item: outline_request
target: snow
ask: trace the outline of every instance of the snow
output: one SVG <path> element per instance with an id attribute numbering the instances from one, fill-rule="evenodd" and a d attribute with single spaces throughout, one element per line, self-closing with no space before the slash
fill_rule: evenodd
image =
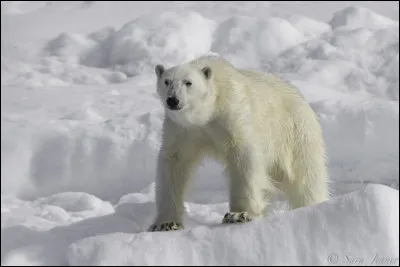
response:
<path id="1" fill-rule="evenodd" d="M 1 187 L 2 240 L 1 259 L 2 265 L 82 264 L 87 265 L 126 264 L 232 264 L 328 264 L 327 257 L 333 253 L 343 260 L 348 252 L 356 260 L 370 261 L 374 255 L 398 260 L 399 110 L 399 2 L 348 1 L 336 2 L 269 1 L 259 2 L 121 2 L 76 1 L 66 2 L 44 1 L 2 1 L 1 6 Z M 237 66 L 276 73 L 298 86 L 320 118 L 328 150 L 328 164 L 334 198 L 320 205 L 287 212 L 285 200 L 274 200 L 270 217 L 244 225 L 217 227 L 228 208 L 226 186 L 221 166 L 211 161 L 205 161 L 196 173 L 187 201 L 184 231 L 164 233 L 143 233 L 154 217 L 154 184 L 155 158 L 159 149 L 163 112 L 154 88 L 154 64 L 175 65 L 208 53 L 223 56 Z"/>
<path id="2" fill-rule="evenodd" d="M 374 29 L 387 28 L 393 26 L 399 26 L 398 22 L 396 22 L 383 16 L 376 14 L 365 8 L 358 8 L 351 6 L 339 11 L 335 12 L 332 18 L 329 23 L 334 30 L 339 27 L 356 28 L 370 28 Z"/>
<path id="3" fill-rule="evenodd" d="M 81 240 L 69 246 L 67 253 L 68 264 L 76 266 L 99 265 L 182 265 L 214 266 L 227 265 L 262 265 L 266 263 L 273 265 L 322 265 L 352 263 L 378 263 L 383 259 L 389 259 L 393 261 L 391 265 L 398 263 L 399 238 L 398 233 L 399 216 L 397 211 L 399 207 L 398 191 L 382 185 L 370 185 L 363 189 L 318 205 L 308 207 L 247 224 L 230 227 L 216 226 L 200 226 L 192 229 L 170 233 L 157 233 L 151 236 L 145 233 L 133 235 L 121 232 L 106 234 Z M 385 227 L 391 227 L 394 232 L 384 231 Z"/>

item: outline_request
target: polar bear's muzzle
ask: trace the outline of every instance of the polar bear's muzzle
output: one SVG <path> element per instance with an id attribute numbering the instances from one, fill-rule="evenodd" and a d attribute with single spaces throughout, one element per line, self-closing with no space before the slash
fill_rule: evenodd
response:
<path id="1" fill-rule="evenodd" d="M 170 96 L 172 97 L 168 97 L 166 100 L 167 107 L 171 110 L 180 110 L 182 107 L 179 106 L 179 99 L 174 96 Z"/>

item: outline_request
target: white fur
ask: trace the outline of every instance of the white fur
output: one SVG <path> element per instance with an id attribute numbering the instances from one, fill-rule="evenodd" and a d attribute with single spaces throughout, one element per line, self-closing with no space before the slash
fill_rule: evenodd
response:
<path id="1" fill-rule="evenodd" d="M 211 156 L 225 165 L 229 180 L 230 212 L 246 211 L 253 219 L 263 215 L 271 194 L 284 192 L 293 208 L 297 208 L 328 200 L 328 177 L 325 161 L 325 151 L 321 128 L 315 114 L 306 101 L 295 87 L 270 74 L 265 74 L 247 70 L 239 70 L 226 61 L 213 57 L 201 57 L 196 60 L 167 69 L 161 66 L 156 67 L 157 79 L 157 90 L 166 112 L 163 128 L 162 145 L 158 159 L 156 186 L 157 215 L 155 219 L 156 224 L 170 221 L 182 223 L 184 209 L 183 204 L 188 181 L 204 156 Z M 172 94 L 177 95 L 182 106 L 181 110 L 169 110 L 166 105 L 166 98 Z M 170 79 L 173 85 L 167 88 L 164 83 L 164 79 Z M 201 70 L 207 66 L 211 71 L 209 77 Z M 193 81 L 191 86 L 185 86 L 184 80 Z"/>

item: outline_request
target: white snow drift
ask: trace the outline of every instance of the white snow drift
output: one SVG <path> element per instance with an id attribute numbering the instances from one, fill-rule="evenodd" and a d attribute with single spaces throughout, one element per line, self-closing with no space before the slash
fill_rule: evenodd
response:
<path id="1" fill-rule="evenodd" d="M 74 266 L 85 265 L 216 265 L 304 265 L 363 265 L 394 265 L 399 263 L 398 255 L 399 243 L 398 231 L 399 219 L 399 196 L 398 191 L 382 185 L 371 185 L 363 189 L 321 204 L 296 210 L 292 212 L 255 221 L 247 224 L 229 227 L 219 226 L 203 226 L 177 232 L 157 233 L 150 235 L 146 233 L 137 234 L 117 233 L 83 239 L 71 245 L 67 252 L 69 264 Z"/>

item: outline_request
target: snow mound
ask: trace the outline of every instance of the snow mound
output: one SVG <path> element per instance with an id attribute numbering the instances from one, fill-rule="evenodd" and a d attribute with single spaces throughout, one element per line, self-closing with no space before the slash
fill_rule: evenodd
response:
<path id="1" fill-rule="evenodd" d="M 87 38 L 78 34 L 71 34 L 63 33 L 48 42 L 44 49 L 44 53 L 49 56 L 65 57 L 77 54 L 82 50 L 89 47 L 94 45 L 94 42 Z"/>
<path id="2" fill-rule="evenodd" d="M 288 20 L 293 26 L 307 37 L 316 37 L 322 34 L 331 30 L 331 26 L 329 24 L 309 18 L 309 17 L 302 16 L 296 15 L 298 16 L 291 16 Z"/>
<path id="3" fill-rule="evenodd" d="M 170 65 L 178 64 L 209 52 L 212 43 L 214 30 L 216 25 L 215 21 L 206 18 L 195 12 L 170 12 L 163 12 L 163 13 L 155 18 L 151 16 L 143 16 L 125 23 L 120 29 L 116 30 L 115 27 L 108 26 L 89 34 L 63 32 L 56 37 L 47 41 L 40 52 L 37 60 L 32 64 L 28 65 L 22 61 L 19 67 L 8 63 L 8 58 L 2 58 L 2 64 L 8 67 L 1 84 L 15 86 L 22 85 L 32 87 L 48 87 L 68 86 L 74 84 L 97 85 L 120 83 L 124 82 L 130 77 L 152 72 L 155 64 L 162 63 Z"/>
<path id="4" fill-rule="evenodd" d="M 168 64 L 176 64 L 196 57 L 208 52 L 211 45 L 214 25 L 214 21 L 207 19 L 195 12 L 175 13 L 177 12 L 164 12 L 155 20 L 151 15 L 131 21 L 122 26 L 120 30 L 116 31 L 110 28 L 106 28 L 98 32 L 92 34 L 88 36 L 99 43 L 90 51 L 83 53 L 80 57 L 80 61 L 83 65 L 102 68 L 112 67 L 120 71 L 128 76 L 134 76 L 146 71 L 152 71 L 154 64 L 161 62 Z"/>
<path id="5" fill-rule="evenodd" d="M 221 55 L 236 64 L 242 67 L 253 67 L 259 65 L 261 59 L 269 58 L 273 58 L 281 52 L 306 40 L 303 34 L 286 20 L 272 17 L 267 19 L 242 16 L 233 16 L 220 23 L 215 33 L 215 39 L 211 47 L 212 51 Z"/>
<path id="6" fill-rule="evenodd" d="M 104 209 L 108 210 L 113 211 L 112 205 L 86 193 L 68 192 L 61 193 L 45 198 L 40 198 L 36 201 L 41 204 L 48 205 L 53 205 L 58 206 L 70 212 L 79 212 L 87 210 L 93 210 Z M 106 203 L 107 205 L 103 204 Z"/>
<path id="7" fill-rule="evenodd" d="M 119 201 L 117 205 L 117 206 L 121 205 L 125 203 L 140 203 L 153 202 L 155 199 L 155 183 L 151 183 L 147 188 L 145 188 L 138 193 L 131 193 L 123 196 Z"/>
<path id="8" fill-rule="evenodd" d="M 373 12 L 369 9 L 360 7 L 351 6 L 339 11 L 334 13 L 332 18 L 329 23 L 332 27 L 334 29 L 341 27 L 354 28 L 366 28 L 377 29 L 384 28 L 392 26 L 399 26 L 399 23 L 388 18 Z"/>
<path id="9" fill-rule="evenodd" d="M 381 177 L 380 181 L 386 184 L 398 180 L 399 167 L 398 162 L 399 146 L 398 131 L 399 133 L 398 107 L 398 103 L 391 103 L 391 105 L 377 101 L 355 99 L 341 100 L 330 99 L 315 102 L 311 104 L 312 108 L 316 111 L 320 119 L 321 124 L 324 130 L 324 136 L 327 146 L 327 152 L 329 156 L 330 166 L 330 175 L 338 181 L 356 181 L 361 179 L 365 182 L 373 182 L 377 181 L 377 177 Z M 379 167 L 371 169 L 367 166 L 374 165 L 379 162 Z M 338 139 L 340 135 L 340 142 Z"/>
<path id="10" fill-rule="evenodd" d="M 327 87 L 334 88 L 339 91 L 353 93 L 369 94 L 373 96 L 390 100 L 399 100 L 399 92 L 398 88 L 399 82 L 398 68 L 399 38 L 398 26 L 389 28 L 377 30 L 365 29 L 343 29 L 339 31 L 327 32 L 321 38 L 309 40 L 283 52 L 276 58 L 265 63 L 269 66 L 265 68 L 286 77 L 294 77 L 294 75 L 299 75 L 312 83 Z"/>
<path id="11" fill-rule="evenodd" d="M 398 27 L 398 23 L 373 12 L 365 8 L 349 7 L 335 12 L 329 24 L 299 15 L 294 15 L 286 19 L 269 15 L 265 16 L 226 15 L 218 19 L 207 16 L 199 11 L 175 9 L 161 12 L 159 16 L 144 15 L 118 26 L 110 25 L 95 31 L 84 32 L 62 32 L 45 43 L 37 60 L 33 63 L 22 60 L 18 63 L 9 64 L 7 57 L 2 58 L 2 84 L 11 86 L 40 87 L 53 87 L 66 86 L 74 84 L 101 85 L 127 82 L 131 77 L 152 73 L 155 64 L 162 63 L 169 66 L 182 63 L 204 54 L 215 53 L 229 60 L 238 67 L 257 69 L 276 72 L 283 76 L 291 77 L 294 72 L 303 77 L 335 88 L 372 92 L 382 97 L 398 100 Z"/>
<path id="12" fill-rule="evenodd" d="M 386 186 L 378 185 L 369 185 L 365 188 L 320 204 L 273 216 L 242 225 L 198 227 L 175 232 L 145 233 L 130 234 L 122 232 L 84 239 L 72 244 L 67 251 L 69 265 L 218 265 L 318 265 L 355 263 L 350 259 L 362 261 L 354 264 L 382 264 L 382 260 L 391 265 L 398 264 L 399 248 L 399 192 Z"/>
<path id="13" fill-rule="evenodd" d="M 24 226 L 31 229 L 40 231 L 49 230 L 57 226 L 63 225 L 67 225 L 98 216 L 103 216 L 114 213 L 114 208 L 109 202 L 103 201 L 92 195 L 86 193 L 72 192 L 66 192 L 36 199 L 32 202 L 20 200 L 12 196 L 2 197 L 2 228 L 6 228 L 15 225 Z"/>

